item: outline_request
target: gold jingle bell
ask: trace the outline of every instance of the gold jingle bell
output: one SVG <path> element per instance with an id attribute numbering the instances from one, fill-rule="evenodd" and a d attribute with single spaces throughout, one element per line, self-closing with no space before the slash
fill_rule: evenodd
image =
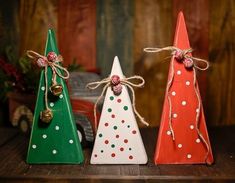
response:
<path id="1" fill-rule="evenodd" d="M 47 110 L 45 110 L 41 112 L 40 113 L 40 118 L 42 122 L 49 123 L 52 119 L 53 118 L 53 114 L 51 110 L 45 109 Z"/>
<path id="2" fill-rule="evenodd" d="M 63 89 L 62 85 L 58 84 L 55 84 L 51 86 L 50 89 L 51 93 L 55 96 L 58 96 L 62 93 Z"/>

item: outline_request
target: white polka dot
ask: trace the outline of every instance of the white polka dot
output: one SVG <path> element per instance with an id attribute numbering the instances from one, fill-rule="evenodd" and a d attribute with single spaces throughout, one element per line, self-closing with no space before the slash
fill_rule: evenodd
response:
<path id="1" fill-rule="evenodd" d="M 45 139 L 48 137 L 46 136 L 48 135 L 44 134 L 41 136 Z"/>
<path id="2" fill-rule="evenodd" d="M 187 154 L 187 158 L 189 159 L 193 156 L 191 154 Z"/>
<path id="3" fill-rule="evenodd" d="M 197 114 L 199 112 L 199 108 L 197 108 L 196 110 Z"/>
<path id="4" fill-rule="evenodd" d="M 55 126 L 55 130 L 59 130 L 59 126 Z"/>
<path id="5" fill-rule="evenodd" d="M 179 69 L 177 72 L 177 75 L 181 75 L 181 71 Z"/>
<path id="6" fill-rule="evenodd" d="M 37 146 L 34 144 L 32 146 L 33 149 L 36 149 Z"/>
<path id="7" fill-rule="evenodd" d="M 54 149 L 52 152 L 53 154 L 57 154 L 57 150 Z"/>
<path id="8" fill-rule="evenodd" d="M 178 144 L 178 148 L 182 148 L 182 144 Z"/>
<path id="9" fill-rule="evenodd" d="M 173 114 L 173 118 L 177 118 L 178 115 L 175 113 Z"/>
<path id="10" fill-rule="evenodd" d="M 196 143 L 200 143 L 201 141 L 198 137 L 196 140 Z"/>
<path id="11" fill-rule="evenodd" d="M 194 125 L 190 125 L 190 129 L 194 129 Z"/>
<path id="12" fill-rule="evenodd" d="M 174 90 L 172 93 L 172 96 L 175 96 L 176 94 L 176 92 Z"/>
<path id="13" fill-rule="evenodd" d="M 44 91 L 45 89 L 44 85 L 43 87 L 42 85 L 41 90 Z"/>
<path id="14" fill-rule="evenodd" d="M 61 100 L 63 98 L 63 94 L 60 94 L 59 97 Z"/>
<path id="15" fill-rule="evenodd" d="M 167 135 L 171 135 L 171 131 L 168 130 L 167 133 Z"/>
<path id="16" fill-rule="evenodd" d="M 54 105 L 53 101 L 52 103 L 51 101 L 50 106 L 53 107 Z"/>
<path id="17" fill-rule="evenodd" d="M 190 85 L 190 81 L 186 81 L 186 85 L 189 86 Z"/>
<path id="18" fill-rule="evenodd" d="M 70 144 L 73 144 L 73 140 L 71 138 L 69 141 Z"/>
<path id="19" fill-rule="evenodd" d="M 182 101 L 182 105 L 185 106 L 186 105 L 186 101 Z"/>

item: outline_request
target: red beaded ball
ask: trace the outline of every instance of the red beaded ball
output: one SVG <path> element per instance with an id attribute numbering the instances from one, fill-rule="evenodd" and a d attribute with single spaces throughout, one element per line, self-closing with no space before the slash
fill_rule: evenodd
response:
<path id="1" fill-rule="evenodd" d="M 182 61 L 184 57 L 183 52 L 180 50 L 176 50 L 174 53 L 174 55 L 177 61 Z"/>
<path id="2" fill-rule="evenodd" d="M 190 58 L 185 58 L 183 61 L 183 63 L 186 69 L 187 68 L 188 69 L 192 68 L 194 64 L 192 59 Z"/>
<path id="3" fill-rule="evenodd" d="M 120 84 L 120 77 L 117 75 L 113 75 L 111 78 L 111 84 L 115 86 L 116 85 Z"/>
<path id="4" fill-rule="evenodd" d="M 47 61 L 43 58 L 39 57 L 36 62 L 39 67 L 45 67 L 47 65 Z"/>
<path id="5" fill-rule="evenodd" d="M 49 52 L 47 56 L 47 59 L 50 61 L 55 61 L 57 57 L 57 54 L 54 52 Z"/>
<path id="6" fill-rule="evenodd" d="M 114 95 L 120 95 L 122 91 L 122 85 L 120 84 L 113 86 L 112 89 L 114 93 Z"/>

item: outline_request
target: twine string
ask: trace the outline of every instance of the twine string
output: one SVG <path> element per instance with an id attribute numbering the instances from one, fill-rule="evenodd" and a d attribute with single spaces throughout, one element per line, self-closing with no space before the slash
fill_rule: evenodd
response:
<path id="1" fill-rule="evenodd" d="M 147 126 L 149 126 L 149 125 L 145 120 L 139 113 L 137 110 L 135 105 L 136 103 L 135 98 L 136 100 L 135 93 L 133 87 L 135 87 L 139 88 L 143 87 L 145 82 L 143 78 L 140 76 L 135 75 L 135 76 L 130 77 L 121 79 L 119 83 L 125 86 L 130 89 L 130 90 L 132 94 L 132 104 L 133 110 L 136 116 L 139 118 L 140 122 Z M 97 119 L 96 112 L 97 106 L 99 102 L 102 98 L 103 97 L 105 92 L 106 92 L 107 88 L 111 86 L 111 78 L 109 77 L 100 81 L 88 83 L 86 86 L 87 88 L 92 90 L 96 89 L 102 85 L 104 85 L 103 89 L 102 90 L 101 95 L 100 95 L 95 103 L 94 108 L 94 113 L 95 123 L 96 129 L 97 127 Z M 139 83 L 135 83 L 130 80 L 138 80 L 141 82 Z"/>
<path id="2" fill-rule="evenodd" d="M 182 53 L 182 59 L 189 58 L 193 60 L 193 68 L 194 76 L 193 80 L 194 84 L 194 89 L 197 97 L 198 105 L 198 110 L 196 114 L 196 130 L 199 137 L 207 148 L 207 152 L 205 156 L 205 161 L 207 164 L 207 160 L 209 155 L 210 148 L 209 150 L 209 145 L 202 134 L 199 128 L 200 128 L 199 125 L 200 120 L 199 120 L 201 109 L 201 100 L 200 98 L 198 89 L 196 87 L 197 84 L 196 79 L 196 69 L 203 71 L 208 69 L 209 67 L 209 62 L 206 60 L 188 55 L 188 53 L 190 53 L 193 51 L 192 48 L 182 50 L 176 47 L 172 46 L 166 46 L 168 47 L 158 48 L 151 48 L 153 47 L 144 48 L 144 52 L 156 53 L 164 51 L 171 51 L 171 53 L 175 58 L 176 51 L 178 51 Z M 166 93 L 167 91 L 167 97 L 169 105 L 169 129 L 170 127 L 171 135 L 174 142 L 175 139 L 175 135 L 174 130 L 172 124 L 172 105 L 171 101 L 170 92 L 169 92 L 173 82 L 174 78 L 174 62 L 172 62 L 171 65 L 171 73 L 170 78 L 167 84 L 167 88 Z M 199 66 L 198 63 L 200 62 L 205 64 L 205 66 L 203 67 Z"/>
<path id="3" fill-rule="evenodd" d="M 45 67 L 44 75 L 45 81 L 45 93 L 44 97 L 46 109 L 49 110 L 50 110 L 49 106 L 48 105 L 48 77 L 47 79 L 48 66 L 51 67 L 52 71 L 52 84 L 57 84 L 56 79 L 57 74 L 60 78 L 64 79 L 68 79 L 69 77 L 69 73 L 67 69 L 63 67 L 59 64 L 56 64 L 62 62 L 63 60 L 62 56 L 60 55 L 56 57 L 55 61 L 49 61 L 46 56 L 44 56 L 34 51 L 30 50 L 28 50 L 26 54 L 27 54 L 27 56 L 35 61 L 40 58 L 44 60 L 45 62 L 46 63 L 44 67 Z M 59 70 L 59 69 L 63 71 L 63 75 Z"/>

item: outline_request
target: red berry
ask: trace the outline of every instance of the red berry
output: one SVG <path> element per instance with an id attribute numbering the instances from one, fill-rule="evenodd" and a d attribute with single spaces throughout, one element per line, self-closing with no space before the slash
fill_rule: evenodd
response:
<path id="1" fill-rule="evenodd" d="M 111 156 L 114 157 L 115 157 L 115 153 L 112 153 Z"/>
<path id="2" fill-rule="evenodd" d="M 57 57 L 56 53 L 54 52 L 49 52 L 47 55 L 47 59 L 50 61 L 55 61 Z"/>
<path id="3" fill-rule="evenodd" d="M 124 148 L 122 147 L 121 146 L 120 151 L 124 151 Z"/>
<path id="4" fill-rule="evenodd" d="M 129 159 L 133 159 L 133 155 L 132 157 L 130 154 Z"/>
<path id="5" fill-rule="evenodd" d="M 111 84 L 114 85 L 114 86 L 119 84 L 120 82 L 120 77 L 117 75 L 113 75 L 111 78 Z"/>
<path id="6" fill-rule="evenodd" d="M 126 139 L 124 139 L 124 143 L 128 143 L 128 140 Z"/>
<path id="7" fill-rule="evenodd" d="M 108 144 L 110 142 L 107 140 L 105 140 L 105 144 Z"/>

